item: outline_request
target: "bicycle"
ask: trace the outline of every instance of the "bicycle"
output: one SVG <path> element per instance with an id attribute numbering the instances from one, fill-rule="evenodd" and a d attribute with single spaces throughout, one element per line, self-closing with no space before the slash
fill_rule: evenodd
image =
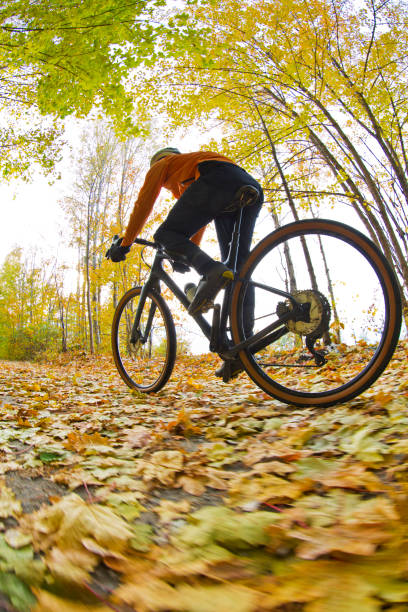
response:
<path id="1" fill-rule="evenodd" d="M 210 351 L 218 354 L 225 362 L 224 382 L 229 379 L 231 360 L 239 356 L 247 375 L 267 394 L 287 404 L 325 407 L 354 398 L 372 385 L 389 363 L 399 339 L 402 315 L 401 300 L 398 283 L 389 263 L 373 242 L 357 230 L 336 221 L 321 219 L 295 221 L 270 233 L 254 247 L 244 265 L 237 272 L 236 263 L 243 206 L 250 205 L 254 198 L 253 187 L 247 186 L 239 190 L 231 206 L 231 214 L 237 214 L 226 265 L 234 272 L 234 279 L 225 290 L 221 304 L 214 304 L 211 325 L 201 313 L 192 317 L 208 339 Z M 174 322 L 170 311 L 161 293 L 162 282 L 187 310 L 190 302 L 183 291 L 163 268 L 163 260 L 173 260 L 159 244 L 136 238 L 135 243 L 156 250 L 148 279 L 143 286 L 135 286 L 124 294 L 116 308 L 112 326 L 112 346 L 115 363 L 121 377 L 129 387 L 147 393 L 159 391 L 168 381 L 175 363 L 177 342 Z M 255 289 L 255 313 L 256 331 L 247 338 L 244 332 L 244 306 L 246 291 L 251 284 Z"/>

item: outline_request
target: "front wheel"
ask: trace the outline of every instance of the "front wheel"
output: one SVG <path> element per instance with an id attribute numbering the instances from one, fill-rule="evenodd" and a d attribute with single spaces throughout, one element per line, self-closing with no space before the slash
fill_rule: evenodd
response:
<path id="1" fill-rule="evenodd" d="M 255 247 L 244 265 L 232 296 L 231 321 L 233 340 L 238 343 L 244 340 L 244 314 L 248 307 L 247 287 L 253 285 L 255 293 L 255 332 L 265 329 L 270 323 L 278 321 L 277 328 L 269 335 L 270 343 L 259 341 L 251 348 L 238 353 L 248 374 L 257 385 L 274 397 L 286 403 L 301 406 L 327 406 L 352 399 L 369 387 L 384 370 L 392 356 L 399 338 L 401 322 L 401 300 L 397 280 L 385 257 L 363 234 L 343 224 L 327 220 L 309 220 L 292 223 L 277 230 L 269 235 Z M 301 305 L 303 316 L 290 318 L 295 307 L 291 300 L 273 292 L 272 288 L 288 293 Z"/>
<path id="2" fill-rule="evenodd" d="M 112 349 L 115 363 L 121 377 L 129 387 L 146 393 L 159 391 L 167 382 L 172 372 L 175 363 L 177 342 L 174 323 L 170 312 L 161 295 L 152 290 L 148 292 L 137 328 L 137 336 L 132 340 L 132 332 L 136 313 L 139 303 L 141 291 L 141 287 L 134 287 L 125 294 L 120 301 L 115 311 L 112 326 Z"/>

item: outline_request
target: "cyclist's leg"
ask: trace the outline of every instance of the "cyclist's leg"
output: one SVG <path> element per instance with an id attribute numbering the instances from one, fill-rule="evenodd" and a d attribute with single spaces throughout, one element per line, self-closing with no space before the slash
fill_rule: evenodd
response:
<path id="1" fill-rule="evenodd" d="M 160 243 L 164 245 L 167 250 L 182 257 L 203 276 L 189 310 L 190 314 L 195 314 L 208 308 L 217 293 L 231 281 L 232 275 L 225 265 L 215 261 L 189 239 L 200 229 L 222 213 L 225 208 L 232 200 L 237 190 L 243 185 L 252 183 L 259 187 L 255 180 L 241 168 L 231 163 L 206 162 L 199 167 L 201 175 L 181 196 L 162 225 L 157 230 L 154 237 Z"/>
<path id="2" fill-rule="evenodd" d="M 209 161 L 202 163 L 199 167 L 201 176 L 184 192 L 171 210 L 166 219 L 155 233 L 154 238 L 168 250 L 179 254 L 187 259 L 190 264 L 201 274 L 205 274 L 214 263 L 212 259 L 190 240 L 195 233 L 219 215 L 230 202 L 238 189 L 245 184 L 253 184 L 260 189 L 258 183 L 240 167 L 233 164 Z"/>
<path id="3" fill-rule="evenodd" d="M 182 195 L 170 211 L 167 217 L 154 234 L 155 240 L 164 246 L 169 252 L 179 255 L 195 268 L 199 274 L 204 275 L 209 267 L 216 262 L 189 239 L 199 230 L 213 220 L 214 212 L 208 203 L 220 198 L 219 190 L 200 176 Z"/>

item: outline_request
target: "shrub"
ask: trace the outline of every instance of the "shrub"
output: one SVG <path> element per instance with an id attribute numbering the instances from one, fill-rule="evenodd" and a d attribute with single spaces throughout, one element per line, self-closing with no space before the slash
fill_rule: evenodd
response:
<path id="1" fill-rule="evenodd" d="M 6 358 L 12 360 L 35 360 L 39 359 L 47 353 L 52 354 L 58 351 L 59 343 L 59 331 L 54 327 L 45 325 L 37 328 L 31 327 L 23 328 L 16 330 L 9 336 L 6 354 Z"/>

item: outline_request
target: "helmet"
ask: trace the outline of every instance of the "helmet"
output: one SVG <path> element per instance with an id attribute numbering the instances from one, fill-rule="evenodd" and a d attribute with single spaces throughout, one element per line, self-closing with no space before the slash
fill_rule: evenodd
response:
<path id="1" fill-rule="evenodd" d="M 156 162 L 165 157 L 169 155 L 177 154 L 181 154 L 181 152 L 176 148 L 171 147 L 167 147 L 161 149 L 155 153 L 152 157 L 150 161 L 150 166 L 151 166 Z"/>

